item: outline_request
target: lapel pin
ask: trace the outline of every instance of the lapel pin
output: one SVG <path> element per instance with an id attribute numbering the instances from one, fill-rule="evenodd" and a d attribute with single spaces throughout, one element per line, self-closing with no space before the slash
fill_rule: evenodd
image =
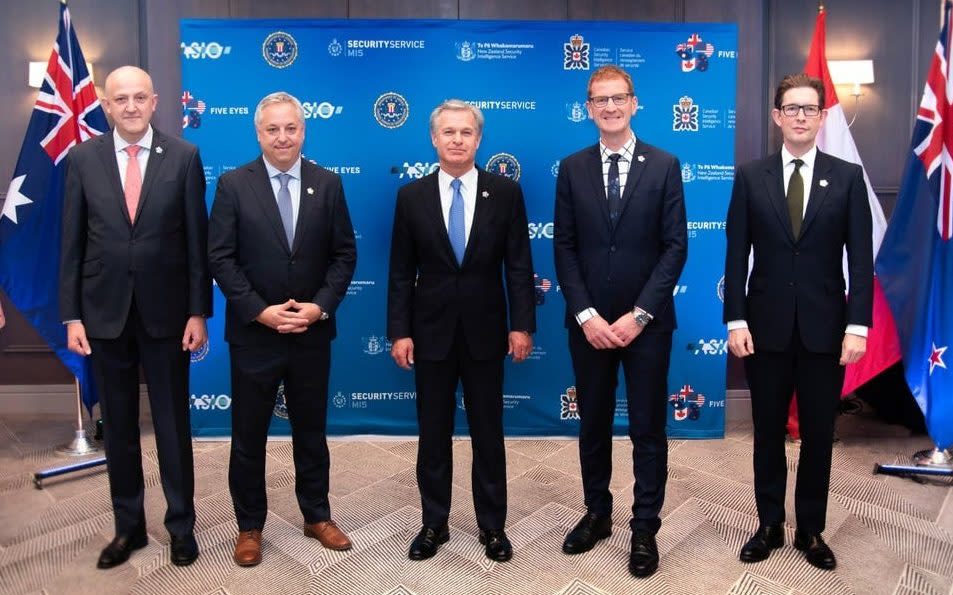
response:
<path id="1" fill-rule="evenodd" d="M 640 162 L 644 162 L 645 160 L 645 156 L 643 155 L 639 155 L 637 158 L 638 161 Z"/>
<path id="2" fill-rule="evenodd" d="M 484 190 L 482 193 L 482 197 L 485 198 L 489 198 L 490 195 L 488 191 Z"/>
<path id="3" fill-rule="evenodd" d="M 312 195 L 314 194 L 314 190 L 312 187 L 308 187 L 306 190 L 307 194 Z"/>
<path id="4" fill-rule="evenodd" d="M 157 146 L 155 150 L 155 151 L 157 154 L 161 154 L 163 153 L 163 149 L 161 146 Z"/>
<path id="5" fill-rule="evenodd" d="M 828 182 L 826 179 L 823 179 L 819 180 L 819 186 L 822 187 L 826 187 L 828 186 Z"/>

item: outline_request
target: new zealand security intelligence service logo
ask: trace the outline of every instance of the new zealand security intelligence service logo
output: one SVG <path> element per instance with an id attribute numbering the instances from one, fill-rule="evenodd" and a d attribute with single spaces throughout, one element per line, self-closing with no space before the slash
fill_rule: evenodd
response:
<path id="1" fill-rule="evenodd" d="M 207 339 L 205 343 L 201 348 L 194 352 L 190 353 L 190 363 L 196 363 L 203 360 L 208 354 L 210 350 L 210 343 Z"/>
<path id="2" fill-rule="evenodd" d="M 499 153 L 490 157 L 486 164 L 485 169 L 490 172 L 507 177 L 514 181 L 518 181 L 521 174 L 521 168 L 519 162 L 513 155 L 506 153 Z"/>
<path id="3" fill-rule="evenodd" d="M 561 406 L 560 411 L 560 420 L 578 420 L 580 419 L 579 415 L 576 388 L 574 385 L 567 388 L 565 393 L 560 395 Z"/>
<path id="4" fill-rule="evenodd" d="M 409 105 L 406 99 L 396 92 L 387 92 L 378 97 L 374 104 L 373 111 L 376 121 L 383 127 L 390 129 L 398 128 L 406 122 L 409 116 Z"/>
<path id="5" fill-rule="evenodd" d="M 276 403 L 273 412 L 274 416 L 284 419 L 289 419 L 285 395 L 285 386 L 283 380 L 279 385 L 276 396 Z"/>
<path id="6" fill-rule="evenodd" d="M 588 118 L 588 114 L 583 104 L 577 101 L 572 103 L 566 103 L 566 109 L 567 119 L 575 123 L 579 123 L 584 121 Z"/>
<path id="7" fill-rule="evenodd" d="M 384 336 L 375 336 L 361 337 L 363 353 L 370 355 L 380 355 L 378 354 L 389 352 L 391 347 L 391 342 Z"/>
<path id="8" fill-rule="evenodd" d="M 469 62 L 476 58 L 476 54 L 471 44 L 468 40 L 455 44 L 456 50 L 456 56 L 459 61 Z"/>
<path id="9" fill-rule="evenodd" d="M 699 108 L 690 96 L 682 96 L 677 104 L 673 105 L 673 131 L 687 131 L 694 132 L 699 130 Z"/>
<path id="10" fill-rule="evenodd" d="M 564 57 L 563 66 L 564 70 L 590 70 L 590 44 L 584 42 L 583 36 L 576 34 L 571 36 L 569 42 L 565 43 L 563 47 L 564 51 Z"/>
<path id="11" fill-rule="evenodd" d="M 709 61 L 716 48 L 710 43 L 704 42 L 698 34 L 694 33 L 683 43 L 679 43 L 676 47 L 676 53 L 679 57 L 681 61 L 681 70 L 684 72 L 690 72 L 696 70 L 703 72 L 708 69 Z"/>
<path id="12" fill-rule="evenodd" d="M 189 91 L 184 91 L 180 101 L 183 106 L 183 114 L 182 125 L 183 129 L 188 128 L 198 129 L 201 125 L 201 116 L 206 110 L 206 105 L 204 101 L 197 99 L 191 95 Z"/>
<path id="13" fill-rule="evenodd" d="M 676 421 L 682 421 L 688 419 L 693 421 L 699 419 L 701 411 L 705 402 L 705 395 L 695 392 L 691 385 L 685 384 L 679 392 L 670 395 L 669 399 L 674 409 L 673 416 Z"/>
<path id="14" fill-rule="evenodd" d="M 693 182 L 696 178 L 692 165 L 688 163 L 683 163 L 681 170 L 681 176 L 683 183 L 689 183 Z"/>
<path id="15" fill-rule="evenodd" d="M 298 54 L 298 46 L 294 38 L 289 33 L 278 31 L 267 36 L 262 46 L 262 51 L 264 59 L 272 66 L 279 69 L 288 67 L 294 62 Z"/>

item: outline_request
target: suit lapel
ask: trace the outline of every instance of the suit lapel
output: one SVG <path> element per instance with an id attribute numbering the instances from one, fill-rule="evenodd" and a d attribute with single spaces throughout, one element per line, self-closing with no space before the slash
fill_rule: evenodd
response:
<path id="1" fill-rule="evenodd" d="M 621 211 L 619 215 L 620 220 L 629 204 L 632 196 L 645 169 L 646 157 L 648 150 L 646 144 L 636 139 L 636 143 L 633 151 L 632 160 L 630 164 L 622 199 Z"/>
<path id="2" fill-rule="evenodd" d="M 491 194 L 489 188 L 489 177 L 486 171 L 478 169 L 477 187 L 475 196 L 474 215 L 464 257 L 463 264 L 465 265 L 472 257 L 472 255 L 477 248 L 477 244 L 489 217 L 492 206 Z"/>
<path id="3" fill-rule="evenodd" d="M 790 242 L 795 243 L 789 214 L 788 214 L 786 198 L 784 194 L 783 167 L 781 160 L 780 152 L 768 158 L 764 173 L 764 181 L 769 201 L 772 205 L 777 216 L 780 225 Z"/>
<path id="4" fill-rule="evenodd" d="M 110 132 L 97 138 L 97 152 L 103 165 L 104 170 L 111 186 L 113 191 L 112 194 L 117 198 L 118 206 L 124 219 L 130 226 L 128 209 L 126 205 L 125 196 L 122 186 L 116 153 L 113 133 Z"/>
<path id="5" fill-rule="evenodd" d="M 801 238 L 805 234 L 828 196 L 828 180 L 832 165 L 830 160 L 826 154 L 818 151 L 815 158 L 814 171 L 812 178 L 812 186 L 807 197 L 808 203 L 801 229 Z"/>
<path id="6" fill-rule="evenodd" d="M 305 232 L 309 224 L 313 217 L 312 213 L 316 207 L 316 202 L 318 198 L 314 193 L 314 188 L 316 185 L 316 169 L 311 163 L 302 158 L 299 206 L 298 216 L 295 224 L 294 245 L 291 251 L 292 256 L 296 253 L 301 244 Z"/>
<path id="7" fill-rule="evenodd" d="M 611 229 L 611 221 L 609 215 L 606 193 L 605 183 L 603 177 L 603 165 L 600 150 L 600 146 L 597 142 L 590 150 L 587 167 L 593 191 L 592 195 L 597 203 L 597 207 L 602 213 L 605 223 Z"/>
<path id="8" fill-rule="evenodd" d="M 424 196 L 422 197 L 424 209 L 431 221 L 430 225 L 437 231 L 437 241 L 442 247 L 444 258 L 459 268 L 450 240 L 446 222 L 443 216 L 440 194 L 439 177 L 439 171 L 429 174 L 432 178 L 426 191 Z"/>
<path id="9" fill-rule="evenodd" d="M 261 157 L 247 168 L 250 180 L 250 185 L 258 203 L 276 235 L 280 243 L 290 255 L 291 249 L 288 243 L 278 208 L 276 198 L 263 161 Z"/>
<path id="10" fill-rule="evenodd" d="M 144 179 L 142 185 L 138 206 L 136 210 L 136 222 L 140 219 L 141 214 L 144 210 L 152 186 L 160 171 L 165 160 L 166 150 L 166 145 L 165 140 L 161 132 L 153 128 L 153 137 Z"/>

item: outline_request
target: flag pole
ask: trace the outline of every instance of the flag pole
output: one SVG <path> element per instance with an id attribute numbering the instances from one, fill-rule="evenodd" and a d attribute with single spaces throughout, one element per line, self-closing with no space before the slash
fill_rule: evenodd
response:
<path id="1" fill-rule="evenodd" d="M 83 456 L 95 453 L 101 450 L 93 441 L 89 440 L 83 424 L 82 413 L 82 402 L 80 385 L 78 379 L 74 379 L 76 396 L 77 410 L 76 427 L 73 440 L 56 448 L 58 454 L 70 456 Z"/>

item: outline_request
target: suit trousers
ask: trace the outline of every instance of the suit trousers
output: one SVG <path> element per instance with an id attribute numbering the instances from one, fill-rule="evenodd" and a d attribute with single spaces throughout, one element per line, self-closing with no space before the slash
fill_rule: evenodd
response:
<path id="1" fill-rule="evenodd" d="M 612 515 L 613 497 L 609 489 L 612 470 L 612 441 L 619 367 L 621 363 L 625 381 L 630 437 L 633 447 L 634 498 L 630 526 L 633 531 L 657 533 L 661 525 L 660 514 L 664 500 L 667 472 L 667 457 L 666 414 L 668 402 L 667 379 L 672 341 L 672 332 L 650 332 L 650 326 L 625 348 L 598 350 L 589 344 L 581 328 L 574 324 L 569 329 L 569 347 L 575 375 L 580 425 L 579 450 L 585 504 L 588 512 L 602 516 Z"/>
<path id="2" fill-rule="evenodd" d="M 263 529 L 267 513 L 265 470 L 267 436 L 275 405 L 280 382 L 284 381 L 284 396 L 292 432 L 293 459 L 295 468 L 295 493 L 305 522 L 310 524 L 330 519 L 330 508 L 328 500 L 330 460 L 326 437 L 328 382 L 330 359 L 330 342 L 316 346 L 300 344 L 290 335 L 281 338 L 280 346 L 230 345 L 230 357 L 232 392 L 232 439 L 229 466 L 229 485 L 239 530 Z"/>
<path id="3" fill-rule="evenodd" d="M 503 425 L 503 357 L 476 361 L 468 352 L 462 329 L 458 325 L 447 359 L 437 361 L 417 360 L 415 364 L 416 401 L 419 430 L 419 443 L 416 470 L 422 505 L 422 524 L 429 527 L 439 527 L 447 523 L 451 502 L 452 462 L 452 439 L 456 406 L 455 392 L 459 383 L 463 384 L 463 400 L 470 432 L 473 457 L 471 471 L 473 500 L 478 524 L 483 530 L 502 530 L 505 525 L 507 506 L 506 470 Z"/>
<path id="4" fill-rule="evenodd" d="M 803 347 L 796 325 L 790 347 L 781 353 L 758 350 L 755 336 L 755 353 L 743 359 L 750 389 L 754 434 L 753 457 L 755 492 L 759 521 L 763 524 L 783 523 L 785 516 L 784 506 L 787 475 L 785 448 L 785 431 L 790 401 L 796 391 L 801 438 L 795 493 L 795 511 L 798 528 L 809 533 L 820 533 L 824 531 L 830 475 L 834 426 L 845 369 L 839 363 L 839 355 L 809 352 Z"/>
<path id="5" fill-rule="evenodd" d="M 139 365 L 144 370 L 154 429 L 162 487 L 167 503 L 164 523 L 170 535 L 180 537 L 192 534 L 195 523 L 193 457 L 189 411 L 189 353 L 181 348 L 181 336 L 155 338 L 147 333 L 133 299 L 127 319 L 119 336 L 114 339 L 90 338 L 92 372 L 99 390 L 108 473 L 117 535 L 131 535 L 145 532 L 144 489 L 139 424 Z"/>

